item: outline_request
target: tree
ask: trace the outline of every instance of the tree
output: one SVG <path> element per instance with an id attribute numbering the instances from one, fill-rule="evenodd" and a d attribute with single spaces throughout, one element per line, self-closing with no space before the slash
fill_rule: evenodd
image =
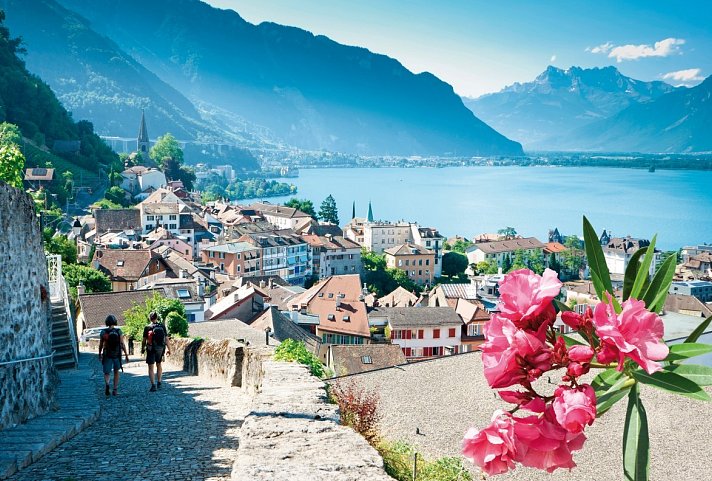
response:
<path id="1" fill-rule="evenodd" d="M 319 213 L 319 218 L 324 222 L 335 224 L 339 224 L 338 212 L 337 207 L 335 200 L 331 194 L 322 202 Z"/>
<path id="2" fill-rule="evenodd" d="M 61 235 L 54 236 L 50 235 L 49 238 L 45 237 L 45 250 L 52 254 L 59 254 L 62 258 L 62 262 L 69 264 L 76 264 L 77 260 L 77 248 L 76 244 L 65 236 Z"/>
<path id="3" fill-rule="evenodd" d="M 0 145 L 0 180 L 18 189 L 23 189 L 23 174 L 25 162 L 25 158 L 17 144 L 11 143 L 6 143 L 2 142 Z"/>
<path id="4" fill-rule="evenodd" d="M 562 266 L 561 265 L 557 259 L 555 253 L 552 252 L 549 257 L 548 268 L 555 271 L 558 274 L 560 274 L 562 270 Z"/>
<path id="5" fill-rule="evenodd" d="M 137 340 L 142 338 L 144 328 L 148 323 L 149 315 L 153 310 L 157 313 L 159 320 L 165 323 L 169 334 L 183 337 L 187 335 L 187 322 L 183 322 L 186 318 L 185 307 L 178 299 L 169 299 L 154 293 L 153 297 L 147 298 L 144 304 L 137 304 L 124 312 L 124 316 L 126 323 L 125 330 L 127 337 Z M 175 314 L 172 318 L 171 319 L 171 314 Z"/>
<path id="6" fill-rule="evenodd" d="M 317 219 L 317 215 L 312 201 L 307 199 L 302 199 L 292 198 L 284 204 L 287 207 L 293 208 L 305 213 L 311 216 L 312 218 Z"/>
<path id="7" fill-rule="evenodd" d="M 486 261 L 482 261 L 476 264 L 473 269 L 478 275 L 493 274 L 497 274 L 499 269 L 496 262 L 492 259 Z"/>
<path id="8" fill-rule="evenodd" d="M 376 293 L 379 297 L 391 292 L 400 286 L 409 291 L 420 292 L 421 288 L 410 279 L 405 271 L 395 268 L 386 268 L 386 261 L 384 256 L 366 250 L 362 250 L 362 262 L 364 269 L 364 273 L 363 280 L 371 291 Z"/>
<path id="9" fill-rule="evenodd" d="M 458 239 L 451 245 L 451 250 L 460 253 L 464 254 L 469 247 L 473 245 L 474 245 L 474 243 L 466 239 Z"/>
<path id="10" fill-rule="evenodd" d="M 64 180 L 64 188 L 67 193 L 71 195 L 74 185 L 74 175 L 72 171 L 66 171 L 62 173 L 62 176 Z"/>
<path id="11" fill-rule="evenodd" d="M 180 174 L 181 165 L 178 160 L 172 157 L 163 157 L 160 162 L 161 167 L 168 180 L 179 180 Z"/>
<path id="12" fill-rule="evenodd" d="M 103 198 L 91 205 L 91 208 L 98 209 L 120 209 L 124 207 L 120 204 L 118 204 L 107 199 Z"/>
<path id="13" fill-rule="evenodd" d="M 512 227 L 508 226 L 506 227 L 498 230 L 497 232 L 498 234 L 503 236 L 507 239 L 511 239 L 515 237 L 516 237 L 517 233 L 515 229 Z"/>
<path id="14" fill-rule="evenodd" d="M 510 271 L 512 268 L 512 261 L 511 257 L 509 253 L 505 254 L 505 255 L 503 259 L 502 266 L 502 272 L 506 273 Z"/>
<path id="15" fill-rule="evenodd" d="M 448 276 L 453 277 L 464 273 L 468 265 L 468 261 L 466 256 L 457 252 L 447 252 L 443 255 L 442 262 L 442 274 Z"/>
<path id="16" fill-rule="evenodd" d="M 80 282 L 84 285 L 87 293 L 98 292 L 108 292 L 112 289 L 110 278 L 103 273 L 91 267 L 77 264 L 62 264 L 63 275 L 70 289 L 71 295 L 75 300 L 77 296 L 77 292 L 76 288 Z"/>
<path id="17" fill-rule="evenodd" d="M 528 252 L 525 258 L 527 266 L 530 270 L 540 275 L 544 273 L 545 267 L 545 258 L 542 250 L 537 249 L 532 252 Z"/>
<path id="18" fill-rule="evenodd" d="M 515 251 L 514 258 L 511 267 L 508 272 L 528 268 L 527 260 L 525 252 L 521 248 Z"/>
<path id="19" fill-rule="evenodd" d="M 151 159 L 160 165 L 165 172 L 163 164 L 164 159 L 168 158 L 178 163 L 179 166 L 183 164 L 184 158 L 183 152 L 177 140 L 169 133 L 167 133 L 163 136 L 159 137 L 151 149 L 149 155 Z"/>
<path id="20" fill-rule="evenodd" d="M 585 253 L 582 249 L 583 246 L 581 240 L 575 236 L 567 236 L 564 245 L 568 248 L 561 253 L 561 264 L 564 271 L 570 276 L 578 276 L 581 269 L 585 264 Z"/>
<path id="21" fill-rule="evenodd" d="M 108 189 L 105 194 L 105 199 L 114 204 L 119 205 L 123 207 L 128 207 L 131 203 L 126 197 L 126 192 L 122 188 L 117 186 L 113 186 Z"/>
<path id="22" fill-rule="evenodd" d="M 22 142 L 22 136 L 19 128 L 14 124 L 7 122 L 2 122 L 0 125 L 0 143 L 7 144 L 14 144 L 19 146 Z"/>

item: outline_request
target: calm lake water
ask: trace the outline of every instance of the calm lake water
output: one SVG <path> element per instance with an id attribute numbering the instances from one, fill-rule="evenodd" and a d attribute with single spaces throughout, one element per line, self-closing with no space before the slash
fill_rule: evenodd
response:
<path id="1" fill-rule="evenodd" d="M 469 238 L 507 226 L 512 226 L 523 236 L 534 236 L 545 242 L 549 228 L 558 227 L 562 234 L 582 235 L 582 215 L 587 215 L 598 232 L 605 228 L 617 236 L 629 235 L 647 238 L 658 232 L 658 245 L 663 249 L 675 249 L 684 245 L 712 242 L 712 171 L 658 171 L 651 173 L 646 170 L 585 167 L 460 167 L 439 169 L 423 168 L 303 169 L 297 179 L 285 179 L 298 187 L 298 197 L 312 200 L 316 207 L 331 193 L 336 200 L 342 225 L 349 221 L 354 200 L 357 216 L 366 217 L 369 199 L 376 219 L 418 221 L 421 225 L 437 227 L 445 236 L 461 235 Z M 285 202 L 287 196 L 268 199 L 272 202 Z"/>

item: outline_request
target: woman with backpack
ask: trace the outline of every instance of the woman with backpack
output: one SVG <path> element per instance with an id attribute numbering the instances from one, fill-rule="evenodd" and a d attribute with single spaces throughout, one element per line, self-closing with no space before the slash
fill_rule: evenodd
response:
<path id="1" fill-rule="evenodd" d="M 114 373 L 112 394 L 116 397 L 119 383 L 119 372 L 122 367 L 121 362 L 121 354 L 123 351 L 127 364 L 129 361 L 128 354 L 123 333 L 120 329 L 116 327 L 118 323 L 116 318 L 112 315 L 108 315 L 105 321 L 107 327 L 101 331 L 99 345 L 99 356 L 103 369 L 105 385 L 105 395 L 109 397 L 110 391 L 109 379 L 112 369 Z"/>
<path id="2" fill-rule="evenodd" d="M 170 346 L 168 342 L 168 333 L 165 326 L 158 317 L 155 311 L 149 314 L 150 324 L 144 328 L 141 353 L 146 353 L 146 362 L 148 365 L 148 371 L 151 384 L 150 392 L 154 392 L 161 387 L 162 373 L 162 363 L 164 352 L 170 355 Z M 154 376 L 154 363 L 156 367 L 156 371 Z"/>

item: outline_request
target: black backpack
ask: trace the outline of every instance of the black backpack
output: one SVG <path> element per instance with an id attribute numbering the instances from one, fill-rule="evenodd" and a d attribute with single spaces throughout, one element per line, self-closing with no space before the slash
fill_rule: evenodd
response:
<path id="1" fill-rule="evenodd" d="M 115 355 L 119 350 L 121 340 L 121 336 L 119 332 L 116 328 L 109 328 L 105 334 L 104 338 L 106 346 L 105 345 L 104 351 L 111 355 Z"/>
<path id="2" fill-rule="evenodd" d="M 166 338 L 166 329 L 162 323 L 157 323 L 152 329 L 152 346 L 157 347 L 164 347 Z"/>

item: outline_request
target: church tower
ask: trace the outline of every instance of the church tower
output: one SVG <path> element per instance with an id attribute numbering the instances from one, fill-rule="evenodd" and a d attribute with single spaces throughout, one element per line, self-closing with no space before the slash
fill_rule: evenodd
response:
<path id="1" fill-rule="evenodd" d="M 142 113 L 140 125 L 139 132 L 137 140 L 137 150 L 141 155 L 144 161 L 148 160 L 149 156 L 150 146 L 150 142 L 147 130 L 145 119 L 145 114 L 142 108 Z"/>

